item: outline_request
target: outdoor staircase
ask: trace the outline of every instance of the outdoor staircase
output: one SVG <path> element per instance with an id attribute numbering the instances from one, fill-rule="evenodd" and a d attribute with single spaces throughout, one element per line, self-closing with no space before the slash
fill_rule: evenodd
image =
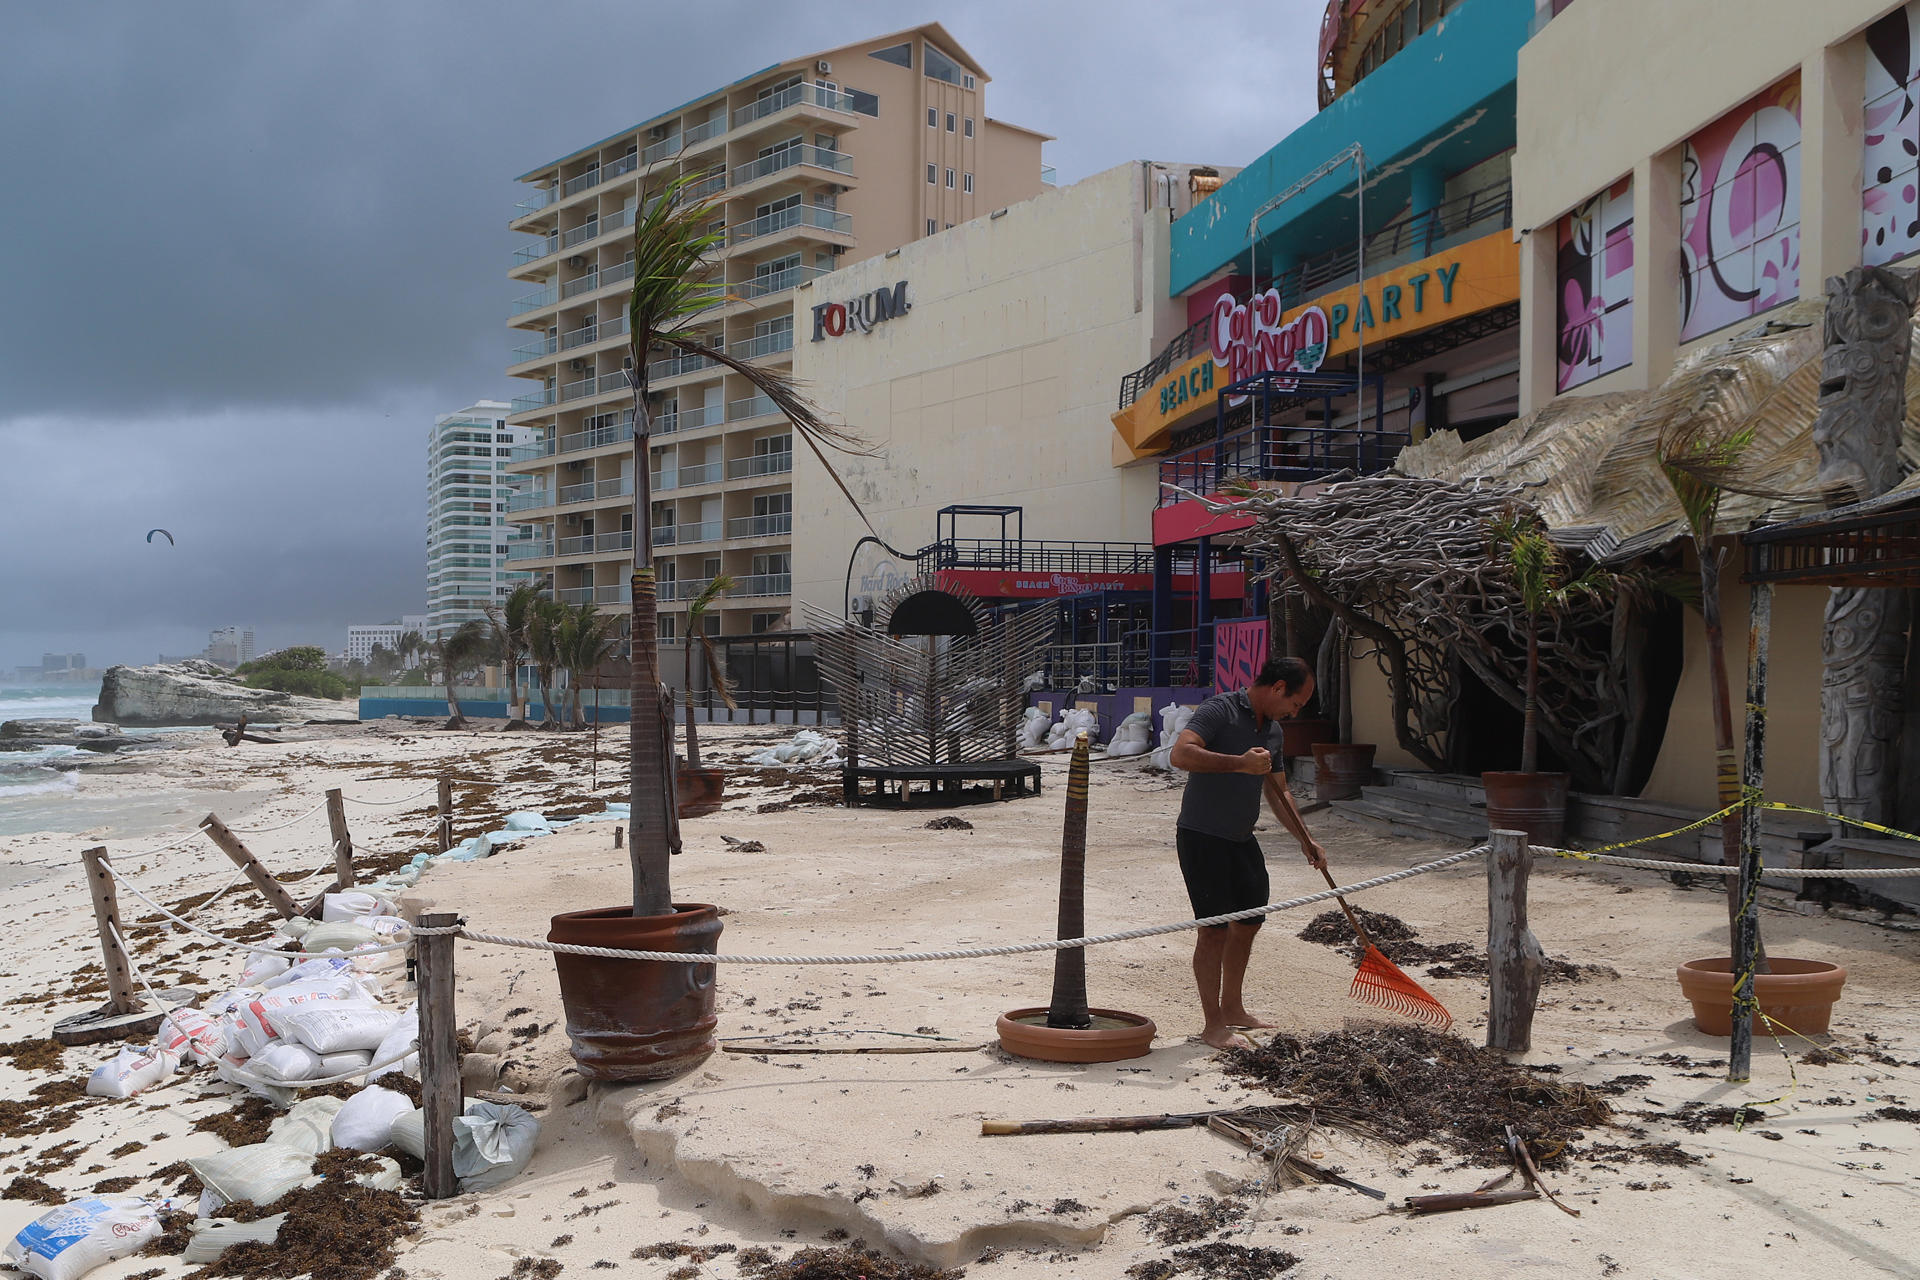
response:
<path id="1" fill-rule="evenodd" d="M 1484 840 L 1488 829 L 1482 785 L 1477 778 L 1409 770 L 1387 769 L 1375 771 L 1376 783 L 1363 787 L 1360 799 L 1332 801 L 1331 809 L 1358 824 L 1394 836 L 1431 839 L 1436 837 L 1472 841 Z"/>

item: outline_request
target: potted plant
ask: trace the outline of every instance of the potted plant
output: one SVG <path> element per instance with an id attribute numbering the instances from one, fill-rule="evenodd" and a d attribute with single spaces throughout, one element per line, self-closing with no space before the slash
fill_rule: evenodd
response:
<path id="1" fill-rule="evenodd" d="M 687 752 L 685 764 L 678 769 L 679 791 L 679 816 L 686 819 L 711 813 L 720 809 L 724 792 L 724 773 L 716 768 L 705 768 L 702 763 L 693 703 L 695 648 L 701 651 L 709 687 L 719 694 L 729 711 L 735 708 L 731 687 L 711 639 L 702 624 L 717 599 L 738 584 L 730 574 L 716 574 L 688 604 L 685 647 L 685 729 Z"/>
<path id="2" fill-rule="evenodd" d="M 1482 772 L 1490 828 L 1524 831 L 1532 845 L 1556 846 L 1563 840 L 1570 775 L 1563 772 L 1542 772 L 1538 770 L 1539 642 L 1542 618 L 1581 597 L 1601 595 L 1608 587 L 1608 575 L 1595 567 L 1576 577 L 1570 577 L 1568 567 L 1536 515 L 1514 513 L 1495 522 L 1492 531 L 1495 552 L 1505 558 L 1526 619 L 1526 649 L 1520 770 Z"/>
<path id="3" fill-rule="evenodd" d="M 1054 981 L 1048 1007 L 1014 1009 L 1000 1016 L 997 1027 L 1001 1048 L 1014 1055 L 1048 1061 L 1085 1063 L 1114 1061 L 1147 1055 L 1156 1031 L 1155 1023 L 1143 1016 L 1117 1010 L 1089 1008 L 1084 947 L 1054 950 Z M 1084 730 L 1077 734 L 1070 765 L 1063 836 L 1056 938 L 1067 939 L 1085 936 L 1084 889 L 1090 755 L 1090 736 Z"/>
<path id="4" fill-rule="evenodd" d="M 1659 440 L 1660 466 L 1684 515 L 1699 568 L 1699 603 L 1706 642 L 1717 765 L 1718 802 L 1726 810 L 1742 800 L 1739 765 L 1734 753 L 1734 728 L 1720 604 L 1720 572 L 1723 550 L 1713 544 L 1722 496 L 1740 485 L 1740 463 L 1756 434 L 1752 425 L 1723 431 L 1724 398 L 1680 415 Z M 1753 941 L 1756 1030 L 1770 1019 L 1803 1035 L 1824 1033 L 1847 975 L 1844 967 L 1821 961 L 1768 958 L 1756 927 Z M 1727 878 L 1728 955 L 1687 961 L 1677 969 L 1682 992 L 1694 1009 L 1696 1028 L 1709 1035 L 1731 1035 L 1735 978 L 1732 961 L 1741 908 L 1737 877 Z M 1723 865 L 1739 864 L 1741 825 L 1736 811 L 1721 817 Z"/>
<path id="5" fill-rule="evenodd" d="M 727 233 L 715 227 L 723 212 L 713 200 L 687 198 L 687 187 L 698 175 L 686 175 L 669 182 L 635 219 L 632 241 L 633 282 L 628 301 L 628 375 L 633 395 L 631 471 L 633 547 L 631 574 L 629 744 L 631 897 L 629 903 L 554 915 L 548 941 L 621 949 L 713 954 L 721 931 L 718 909 L 710 904 L 674 902 L 668 871 L 677 836 L 671 711 L 660 680 L 655 580 L 651 540 L 649 360 L 656 349 L 711 360 L 744 379 L 755 393 L 766 396 L 825 465 L 823 447 L 860 452 L 858 439 L 826 424 L 785 374 L 747 362 L 694 332 L 692 325 L 729 297 L 713 269 Z M 715 1050 L 714 969 L 710 964 L 621 960 L 555 953 L 574 1062 L 589 1080 L 640 1080 L 672 1077 L 694 1067 Z"/>

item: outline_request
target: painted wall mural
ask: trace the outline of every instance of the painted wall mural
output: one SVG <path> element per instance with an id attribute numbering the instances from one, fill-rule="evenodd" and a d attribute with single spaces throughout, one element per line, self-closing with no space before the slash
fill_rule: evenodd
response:
<path id="1" fill-rule="evenodd" d="M 1687 140 L 1683 154 L 1682 211 L 1681 341 L 1694 339 L 1799 297 L 1800 252 L 1800 93 L 1797 74 L 1762 92 Z"/>
<path id="2" fill-rule="evenodd" d="M 1559 219 L 1557 234 L 1557 390 L 1563 392 L 1631 364 L 1633 309 L 1633 202 L 1631 178 L 1626 178 Z"/>
<path id="3" fill-rule="evenodd" d="M 1216 622 L 1214 634 L 1214 686 L 1216 693 L 1250 687 L 1268 657 L 1269 625 L 1267 618 Z"/>
<path id="4" fill-rule="evenodd" d="M 1920 80 L 1920 0 L 1915 0 L 1872 24 L 1866 35 L 1866 47 L 1862 219 L 1862 264 L 1879 266 L 1920 250 L 1920 112 L 1916 110 L 1916 80 Z"/>

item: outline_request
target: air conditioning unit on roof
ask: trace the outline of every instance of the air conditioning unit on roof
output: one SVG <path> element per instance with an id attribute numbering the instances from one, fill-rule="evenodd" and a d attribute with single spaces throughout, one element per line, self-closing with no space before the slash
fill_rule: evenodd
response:
<path id="1" fill-rule="evenodd" d="M 825 59 L 821 59 L 816 62 L 816 71 L 821 74 L 826 74 L 832 72 L 832 66 L 830 61 Z"/>

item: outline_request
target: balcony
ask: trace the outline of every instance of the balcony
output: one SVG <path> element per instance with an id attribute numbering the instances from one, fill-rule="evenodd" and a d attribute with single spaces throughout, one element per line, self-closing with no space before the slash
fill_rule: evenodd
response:
<path id="1" fill-rule="evenodd" d="M 735 518 L 727 521 L 727 539 L 755 538 L 790 535 L 792 530 L 792 512 L 784 512 Z"/>
<path id="2" fill-rule="evenodd" d="M 571 299 L 632 278 L 633 270 L 631 262 L 624 262 L 615 266 L 591 271 L 586 275 L 560 285 L 559 299 Z"/>
<path id="3" fill-rule="evenodd" d="M 1042 164 L 1040 174 L 1040 179 L 1044 186 L 1057 186 L 1057 173 L 1054 166 Z"/>
<path id="4" fill-rule="evenodd" d="M 720 407 L 716 405 L 675 410 L 663 413 L 654 419 L 654 434 L 669 434 L 679 431 L 685 431 L 718 424 L 721 420 L 722 414 Z"/>
<path id="5" fill-rule="evenodd" d="M 515 299 L 509 305 L 509 316 L 516 316 L 551 305 L 563 295 L 550 283 L 542 289 Z"/>
<path id="6" fill-rule="evenodd" d="M 603 605 L 630 604 L 629 586 L 625 583 L 605 585 L 558 589 L 554 594 L 561 603 L 573 605 L 588 604 Z"/>
<path id="7" fill-rule="evenodd" d="M 513 562 L 551 557 L 554 553 L 555 544 L 551 541 L 537 540 L 510 543 L 507 555 L 508 562 Z"/>
<path id="8" fill-rule="evenodd" d="M 510 405 L 510 415 L 515 415 L 545 407 L 557 402 L 555 388 L 547 387 L 529 395 L 514 398 Z"/>
<path id="9" fill-rule="evenodd" d="M 639 161 L 638 155 L 630 153 L 611 162 L 592 167 L 576 177 L 566 180 L 562 187 L 563 199 L 631 172 L 636 168 Z"/>
<path id="10" fill-rule="evenodd" d="M 733 169 L 731 175 L 731 185 L 736 189 L 795 167 L 806 166 L 849 177 L 853 174 L 852 156 L 848 153 L 828 150 L 808 144 L 782 148 L 774 153 Z"/>
<path id="11" fill-rule="evenodd" d="M 798 265 L 779 271 L 756 275 L 731 287 L 733 299 L 741 301 L 756 301 L 795 288 L 802 282 L 827 273 L 829 269 L 802 265 Z"/>
<path id="12" fill-rule="evenodd" d="M 557 554 L 562 557 L 626 552 L 632 550 L 632 535 L 630 531 L 579 536 L 561 539 L 553 545 L 557 548 Z"/>
<path id="13" fill-rule="evenodd" d="M 513 252 L 512 265 L 516 268 L 540 260 L 557 252 L 561 246 L 557 235 L 549 235 L 534 244 L 523 246 Z"/>
<path id="14" fill-rule="evenodd" d="M 685 189 L 685 199 L 696 200 L 705 198 L 726 189 L 728 182 L 727 173 L 724 168 L 696 182 L 690 183 Z"/>
<path id="15" fill-rule="evenodd" d="M 1262 425 L 1167 458 L 1159 463 L 1160 507 L 1190 499 L 1165 487 L 1170 485 L 1189 494 L 1212 495 L 1237 482 L 1250 484 L 1265 481 L 1313 481 L 1345 470 L 1367 476 L 1387 469 L 1411 438 L 1406 433 L 1356 427 L 1284 426 Z"/>
<path id="16" fill-rule="evenodd" d="M 730 230 L 728 244 L 732 246 L 794 228 L 806 228 L 851 236 L 851 215 L 822 207 L 802 204 L 759 217 L 735 226 Z"/>
<path id="17" fill-rule="evenodd" d="M 681 141 L 683 154 L 694 149 L 702 144 L 721 137 L 727 132 L 729 122 L 724 111 L 720 116 L 682 130 Z"/>
<path id="18" fill-rule="evenodd" d="M 513 365 L 541 358 L 558 350 L 558 339 L 550 336 L 538 341 L 515 348 L 511 353 Z"/>
<path id="19" fill-rule="evenodd" d="M 791 350 L 793 345 L 793 333 L 791 329 L 785 329 L 732 343 L 729 349 L 731 354 L 741 360 L 749 360 Z"/>
<path id="20" fill-rule="evenodd" d="M 833 118 L 854 116 L 851 95 L 810 83 L 802 82 L 758 100 L 748 106 L 732 112 L 732 125 L 735 130 L 745 129 L 795 108 L 794 114 L 818 117 L 827 112 L 838 113 Z M 839 120 L 844 125 L 851 120 Z"/>
<path id="21" fill-rule="evenodd" d="M 726 416 L 729 423 L 747 420 L 757 417 L 773 415 L 780 412 L 771 398 L 764 395 L 754 396 L 729 402 L 726 407 Z"/>
<path id="22" fill-rule="evenodd" d="M 649 166 L 671 158 L 679 154 L 683 145 L 682 135 L 677 133 L 651 144 L 639 152 L 640 163 Z"/>
<path id="23" fill-rule="evenodd" d="M 685 546 L 698 543 L 717 541 L 723 537 L 721 520 L 703 522 L 683 523 L 655 528 L 652 533 L 655 547 L 670 546 Z"/>
<path id="24" fill-rule="evenodd" d="M 636 208 L 629 207 L 612 214 L 593 220 L 564 232 L 561 238 L 561 247 L 569 249 L 620 229 L 632 226 L 635 220 Z"/>
<path id="25" fill-rule="evenodd" d="M 511 495 L 506 504 L 507 512 L 511 513 L 538 509 L 553 505 L 553 492 L 546 489 L 535 489 L 530 491 Z"/>
<path id="26" fill-rule="evenodd" d="M 729 595 L 740 597 L 783 596 L 791 595 L 791 573 L 749 575 L 738 579 L 738 584 Z"/>
<path id="27" fill-rule="evenodd" d="M 514 221 L 551 206 L 560 197 L 557 188 L 538 188 L 531 196 L 518 202 L 515 207 Z"/>
<path id="28" fill-rule="evenodd" d="M 558 345 L 560 350 L 567 350 L 626 335 L 629 327 L 629 317 L 623 313 L 612 319 L 589 324 L 560 336 Z"/>
<path id="29" fill-rule="evenodd" d="M 723 465 L 719 462 L 708 463 L 679 467 L 677 474 L 677 487 L 684 488 L 719 482 L 724 476 Z"/>
<path id="30" fill-rule="evenodd" d="M 793 468 L 793 452 L 757 454 L 749 457 L 730 460 L 727 464 L 727 476 L 732 479 L 750 478 L 791 472 Z"/>
<path id="31" fill-rule="evenodd" d="M 662 380 L 718 366 L 720 362 L 709 356 L 689 353 L 651 362 L 646 367 L 649 384 Z"/>

